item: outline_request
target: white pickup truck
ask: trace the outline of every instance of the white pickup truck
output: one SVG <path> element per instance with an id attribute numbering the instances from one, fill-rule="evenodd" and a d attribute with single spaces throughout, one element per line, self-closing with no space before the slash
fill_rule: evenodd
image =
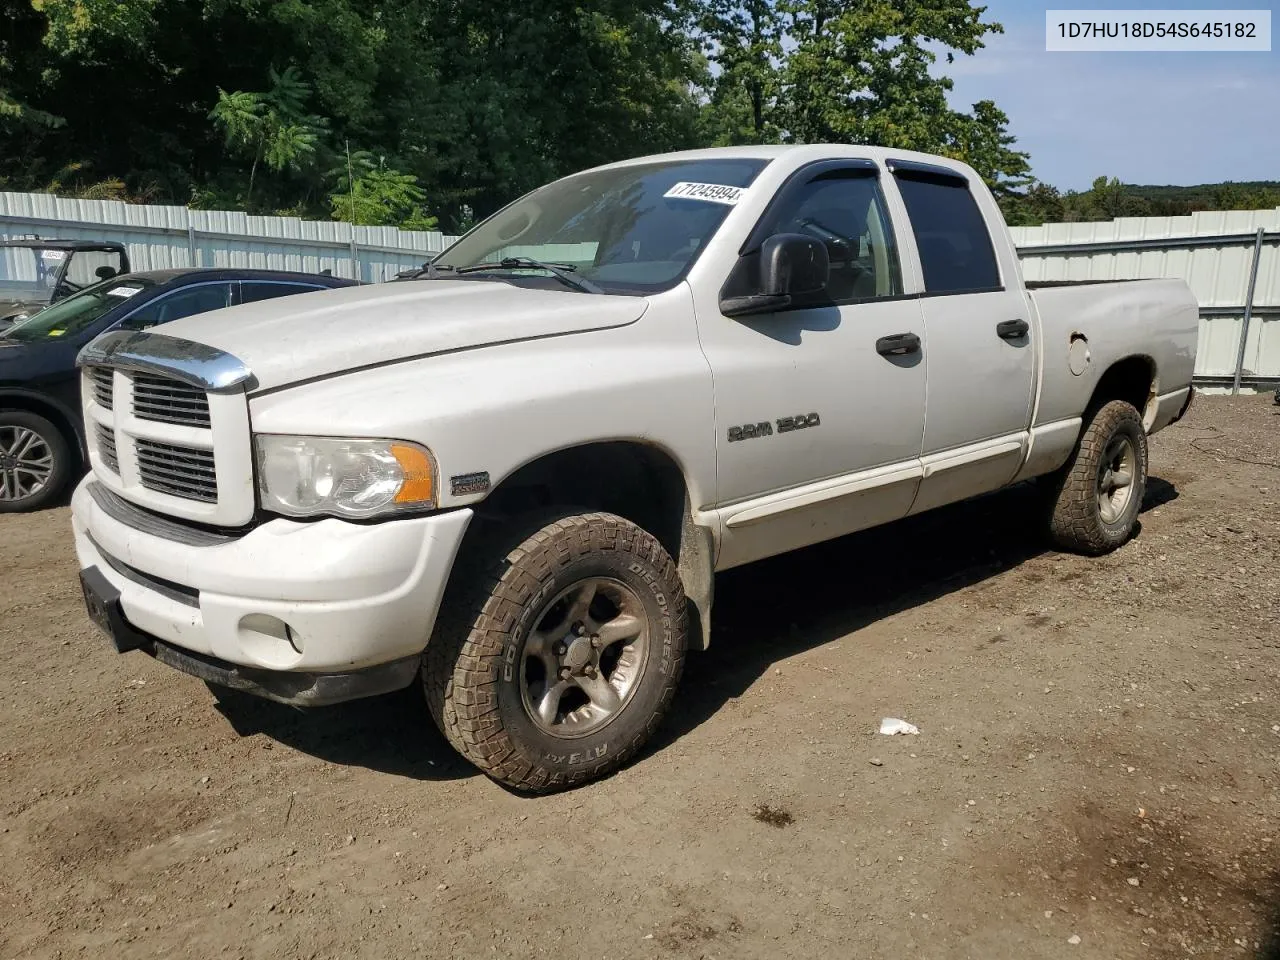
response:
<path id="1" fill-rule="evenodd" d="M 237 307 L 138 332 L 106 333 L 80 354 L 92 472 L 74 493 L 73 527 L 87 609 L 120 651 L 137 649 L 212 684 L 312 706 L 422 683 L 434 717 L 453 746 L 489 775 L 515 788 L 541 792 L 585 782 L 615 769 L 643 745 L 673 700 L 686 651 L 709 641 L 715 572 L 1039 477 L 1049 533 L 1060 547 L 1101 554 L 1132 535 L 1147 476 L 1147 436 L 1180 418 L 1191 401 L 1198 305 L 1180 280 L 1027 287 L 996 202 L 967 165 L 903 151 L 850 146 L 720 148 L 637 159 L 572 175 L 528 194 L 485 221 L 405 282 L 351 288 Z"/>

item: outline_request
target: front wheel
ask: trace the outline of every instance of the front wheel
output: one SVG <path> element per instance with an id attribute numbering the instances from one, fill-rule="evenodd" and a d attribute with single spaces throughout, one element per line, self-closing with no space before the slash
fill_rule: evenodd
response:
<path id="1" fill-rule="evenodd" d="M 71 476 L 71 451 L 65 436 L 55 424 L 36 414 L 21 410 L 0 411 L 0 513 L 30 511 L 44 507 L 60 494 Z"/>
<path id="2" fill-rule="evenodd" d="M 1049 526 L 1053 540 L 1060 548 L 1098 556 L 1121 546 L 1132 536 L 1145 493 L 1148 457 L 1147 439 L 1140 414 L 1130 403 L 1112 400 L 1099 408 L 1086 426 L 1071 458 L 1055 478 L 1053 509 Z"/>
<path id="3" fill-rule="evenodd" d="M 516 789 L 543 792 L 589 782 L 617 769 L 648 740 L 668 708 L 681 675 L 686 641 L 686 601 L 674 562 L 654 537 L 621 517 L 599 512 L 537 519 L 467 551 L 453 577 L 459 588 L 448 597 L 425 656 L 423 676 L 432 715 L 453 746 L 489 776 Z"/>

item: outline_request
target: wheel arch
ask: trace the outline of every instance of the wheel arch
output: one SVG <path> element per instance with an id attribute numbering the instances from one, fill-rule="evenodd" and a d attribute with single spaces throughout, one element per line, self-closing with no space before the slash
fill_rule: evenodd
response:
<path id="1" fill-rule="evenodd" d="M 676 457 L 660 445 L 636 440 L 603 440 L 580 444 L 545 453 L 523 464 L 498 482 L 488 496 L 473 508 L 480 523 L 472 525 L 472 530 L 537 509 L 559 506 L 581 507 L 616 514 L 650 532 L 676 561 L 690 606 L 690 646 L 704 650 L 709 640 L 710 617 L 714 588 L 714 542 L 711 529 L 694 523 L 688 481 Z"/>
<path id="2" fill-rule="evenodd" d="M 0 389 L 0 410 L 19 410 L 41 416 L 49 420 L 63 432 L 82 466 L 87 461 L 87 449 L 81 418 L 73 415 L 63 404 L 44 395 L 22 390 Z"/>
<path id="3" fill-rule="evenodd" d="M 1144 428 L 1149 430 L 1157 411 L 1157 368 L 1153 357 L 1141 354 L 1133 354 L 1114 361 L 1098 379 L 1086 409 L 1084 418 L 1086 425 L 1095 412 L 1108 402 L 1118 400 L 1130 403 L 1142 416 Z"/>

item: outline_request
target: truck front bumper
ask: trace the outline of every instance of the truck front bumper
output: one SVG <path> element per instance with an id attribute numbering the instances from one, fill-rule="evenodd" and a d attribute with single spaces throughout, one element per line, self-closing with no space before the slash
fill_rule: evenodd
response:
<path id="1" fill-rule="evenodd" d="M 117 608 L 124 623 L 124 647 L 136 647 L 189 674 L 286 702 L 315 705 L 383 692 L 412 682 L 417 662 L 431 633 L 452 564 L 472 514 L 467 510 L 362 525 L 331 518 L 306 523 L 275 518 L 235 538 L 219 537 L 196 543 L 175 539 L 162 524 L 143 523 L 111 497 L 93 496 L 91 476 L 80 484 L 72 499 L 72 518 L 76 552 L 87 583 L 96 581 Z"/>

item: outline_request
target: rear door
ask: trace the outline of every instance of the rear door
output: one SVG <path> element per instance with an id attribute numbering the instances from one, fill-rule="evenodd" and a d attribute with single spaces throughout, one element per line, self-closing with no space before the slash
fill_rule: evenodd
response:
<path id="1" fill-rule="evenodd" d="M 910 161 L 890 160 L 888 165 L 906 210 L 925 285 L 921 304 L 927 332 L 926 360 L 928 389 L 922 457 L 924 476 L 912 513 L 998 488 L 1012 480 L 1023 459 L 1028 442 L 1036 364 L 1031 321 L 1015 256 L 1007 244 L 994 244 L 984 216 L 1001 216 L 985 188 L 973 189 L 963 174 L 946 168 Z"/>

